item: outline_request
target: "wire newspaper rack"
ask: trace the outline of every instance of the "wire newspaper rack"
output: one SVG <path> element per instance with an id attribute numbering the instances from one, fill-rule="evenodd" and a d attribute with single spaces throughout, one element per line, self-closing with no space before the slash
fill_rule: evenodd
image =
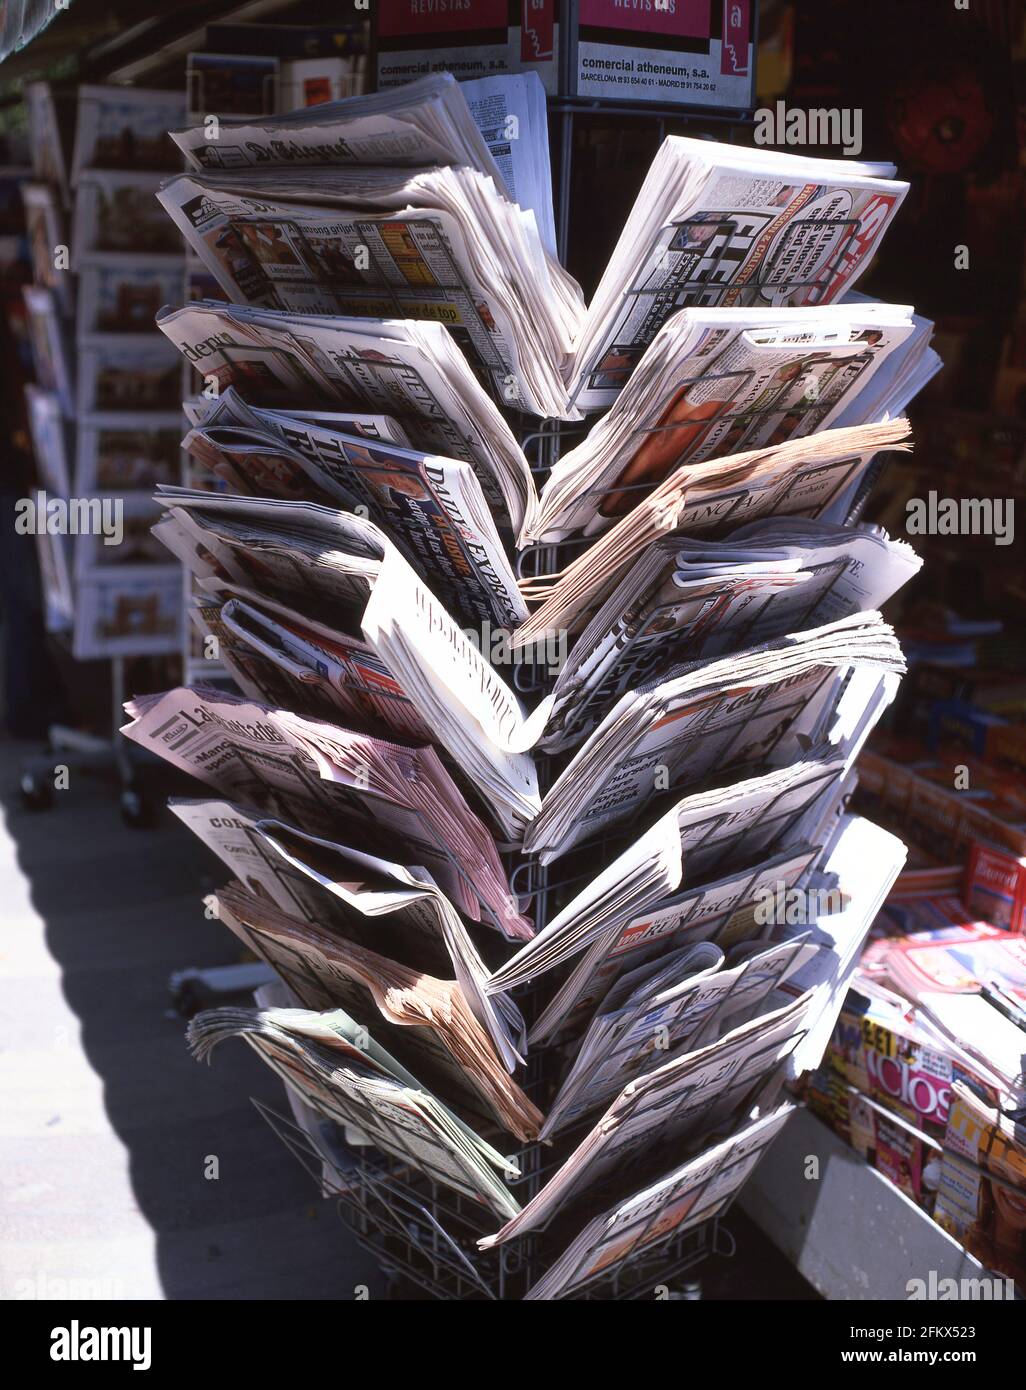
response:
<path id="1" fill-rule="evenodd" d="M 489 1250 L 478 1249 L 478 1239 L 493 1233 L 501 1221 L 494 1213 L 377 1149 L 349 1142 L 336 1127 L 322 1124 L 316 1133 L 254 1100 L 263 1118 L 326 1194 L 335 1199 L 339 1216 L 361 1248 L 374 1258 L 393 1288 L 412 1288 L 428 1298 L 496 1301 L 521 1299 L 564 1254 L 568 1241 L 555 1239 L 547 1230 L 531 1231 Z M 689 1279 L 709 1257 L 731 1258 L 736 1245 L 725 1222 L 730 1201 L 683 1230 L 654 1231 L 642 1220 L 637 1230 L 627 1230 L 615 1261 L 575 1283 L 576 1273 L 563 1296 L 579 1300 L 627 1300 L 696 1297 L 699 1285 Z M 630 842 L 629 830 L 580 843 L 553 870 L 533 857 L 500 848 L 520 910 L 533 908 L 536 922 L 544 925 L 579 889 Z M 522 1206 L 534 1198 L 560 1165 L 550 1146 L 535 1141 L 510 1153 L 521 1174 L 507 1183 Z M 583 428 L 579 423 L 544 421 L 520 436 L 533 472 L 543 479 L 565 441 Z M 523 1088 L 543 1111 L 556 1090 L 551 1060 L 557 1049 L 542 1048 L 529 1053 Z M 534 546 L 519 557 L 520 577 L 552 575 L 579 551 L 580 543 Z M 514 666 L 511 681 L 521 693 L 540 698 L 551 691 L 556 672 L 541 662 Z M 700 1214 L 703 1191 L 730 1166 L 729 1150 L 689 1199 Z M 540 789 L 550 785 L 560 765 L 558 758 L 538 757 Z M 539 1012 L 537 993 L 531 986 L 516 999 L 528 1015 Z M 653 484 L 615 485 L 609 492 L 646 492 Z M 581 1138 L 590 1126 L 590 1118 L 566 1133 Z M 808 410 L 822 409 L 822 401 L 808 400 Z M 858 490 L 862 500 L 871 483 Z M 751 418 L 751 408 L 737 415 Z"/>
<path id="2" fill-rule="evenodd" d="M 314 1132 L 254 1098 L 253 1105 L 325 1196 L 335 1199 L 339 1217 L 362 1249 L 373 1258 L 392 1286 L 411 1285 L 435 1300 L 519 1301 L 560 1256 L 563 1249 L 545 1231 L 527 1233 L 489 1250 L 479 1250 L 477 1241 L 495 1231 L 499 1219 L 485 1208 L 431 1181 L 426 1175 L 372 1150 L 343 1143 L 323 1125 Z M 641 1214 L 623 1236 L 631 1248 L 618 1260 L 571 1285 L 574 1300 L 632 1300 L 698 1296 L 697 1285 L 675 1288 L 708 1257 L 732 1258 L 736 1242 L 723 1221 L 726 1206 L 717 1215 L 680 1229 L 657 1230 L 658 1215 Z M 521 1165 L 521 1177 L 510 1181 L 511 1189 L 525 1204 L 539 1189 L 555 1164 L 542 1162 L 541 1145 L 533 1144 L 513 1155 Z M 704 1191 L 730 1166 L 726 1153 L 693 1195 L 699 1209 Z"/>
<path id="3" fill-rule="evenodd" d="M 433 1181 L 427 1174 L 381 1152 L 299 1106 L 292 1119 L 254 1099 L 258 1111 L 324 1194 L 335 1199 L 339 1216 L 359 1245 L 377 1262 L 391 1285 L 407 1285 L 436 1300 L 521 1300 L 564 1253 L 568 1243 L 545 1230 L 528 1232 L 483 1251 L 477 1243 L 502 1222 L 491 1210 Z M 800 219 L 785 231 L 769 263 L 743 286 L 732 286 L 730 240 L 741 231 L 734 219 L 710 215 L 674 223 L 667 230 L 680 251 L 690 238 L 707 245 L 700 273 L 657 286 L 634 283 L 625 295 L 649 299 L 646 337 L 619 369 L 624 377 L 667 316 L 686 305 L 750 304 L 760 299 L 779 302 L 792 292 L 808 291 L 807 303 L 818 303 L 860 229 L 853 218 Z M 731 1258 L 736 1245 L 724 1221 L 731 1202 L 710 1201 L 708 1214 L 702 1213 L 705 1190 L 731 1166 L 728 1149 L 693 1194 L 689 1193 L 691 1220 L 686 1229 L 654 1229 L 656 1218 L 642 1214 L 613 1261 L 577 1282 L 578 1268 L 565 1295 L 576 1300 L 629 1300 L 697 1297 L 689 1277 L 709 1257 Z M 504 853 L 512 889 L 523 909 L 533 906 L 536 921 L 543 926 L 562 903 L 630 840 L 627 834 L 606 836 L 574 848 L 571 857 L 553 872 L 534 857 Z M 560 149 L 556 201 L 559 250 L 566 260 L 575 123 L 611 112 L 601 103 L 550 102 Z M 542 483 L 566 446 L 587 432 L 588 423 L 521 418 L 519 435 L 533 472 Z M 536 1196 L 557 1168 L 565 1139 L 586 1132 L 591 1119 L 561 1135 L 557 1149 L 535 1141 L 510 1154 L 521 1174 L 508 1184 L 522 1206 Z M 589 542 L 534 545 L 517 558 L 519 578 L 553 577 Z M 530 1052 L 522 1088 L 543 1111 L 557 1088 L 552 1048 Z M 509 676 L 519 693 L 540 698 L 551 691 L 556 672 L 545 661 L 522 661 Z M 812 278 L 787 278 L 788 263 L 806 258 L 809 239 L 829 239 L 829 253 Z M 616 118 L 655 121 L 660 141 L 670 122 L 690 123 L 686 111 L 616 108 Z M 735 412 L 739 425 L 781 410 L 776 396 L 766 405 Z M 595 375 L 613 369 L 614 345 L 603 362 L 594 362 L 582 379 L 593 385 L 609 385 Z M 879 470 L 869 469 L 856 495 L 850 519 L 855 519 Z M 543 791 L 552 781 L 559 762 L 539 757 L 539 783 Z M 517 998 L 530 1018 L 540 1011 L 536 989 L 532 986 Z M 655 484 L 622 484 L 606 491 L 642 497 Z M 731 130 L 751 124 L 742 113 L 719 120 Z M 811 413 L 823 411 L 826 402 L 812 398 L 795 403 Z M 730 419 L 728 399 L 715 421 Z M 598 1198 L 590 1216 L 609 1205 Z M 707 113 L 698 123 L 717 119 Z"/>
<path id="4" fill-rule="evenodd" d="M 425 1296 L 440 1299 L 519 1300 L 565 1252 L 567 1241 L 555 1241 L 546 1230 L 528 1232 L 492 1249 L 480 1251 L 476 1241 L 496 1230 L 500 1217 L 377 1149 L 347 1143 L 336 1129 L 325 1139 L 255 1101 L 266 1122 L 337 1206 L 339 1216 L 360 1246 L 373 1256 L 393 1286 L 414 1287 Z M 677 1289 L 711 1256 L 730 1258 L 735 1243 L 724 1221 L 730 1202 L 680 1232 L 672 1228 L 661 1234 L 645 1227 L 626 1233 L 616 1262 L 571 1285 L 565 1296 L 583 1300 L 695 1297 L 697 1285 Z M 543 924 L 631 841 L 630 830 L 594 838 L 577 846 L 553 869 L 529 855 L 503 851 L 511 888 L 523 912 L 533 907 L 536 923 Z M 511 1154 L 521 1173 L 507 1184 L 523 1206 L 537 1195 L 559 1165 L 548 1145 L 531 1142 Z M 581 424 L 545 421 L 521 437 L 534 473 L 543 478 L 566 440 Z M 556 1050 L 543 1048 L 529 1053 L 523 1088 L 543 1111 L 556 1090 L 551 1059 Z M 554 573 L 580 550 L 577 543 L 535 546 L 521 555 L 519 571 L 535 577 Z M 521 693 L 540 698 L 552 690 L 555 669 L 542 663 L 515 665 L 511 680 Z M 538 757 L 539 785 L 544 792 L 559 768 L 559 759 Z M 729 1164 L 729 1151 L 693 1195 L 692 1211 L 700 1211 L 703 1191 Z M 538 1013 L 537 991 L 531 986 L 516 1000 L 529 1015 Z M 613 486 L 616 493 L 649 491 L 652 484 Z M 591 1119 L 566 1133 L 583 1138 Z M 821 408 L 823 402 L 808 401 L 809 410 Z"/>

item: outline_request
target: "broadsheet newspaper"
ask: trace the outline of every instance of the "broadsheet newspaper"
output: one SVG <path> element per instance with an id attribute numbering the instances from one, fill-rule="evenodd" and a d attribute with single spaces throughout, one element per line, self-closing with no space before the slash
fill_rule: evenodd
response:
<path id="1" fill-rule="evenodd" d="M 415 448 L 471 463 L 500 523 L 517 534 L 536 506 L 535 486 L 525 456 L 504 418 L 479 384 L 457 344 L 441 325 L 400 319 L 381 320 L 308 316 L 201 301 L 182 309 L 161 311 L 157 326 L 218 393 L 234 385 L 244 397 L 272 407 L 343 407 L 398 417 Z"/>
<path id="2" fill-rule="evenodd" d="M 906 451 L 910 426 L 903 419 L 885 424 L 840 428 L 712 461 L 693 469 L 686 463 L 673 472 L 631 510 L 557 572 L 524 583 L 525 597 L 540 604 L 513 636 L 514 646 L 527 646 L 563 628 L 578 632 L 651 542 L 672 533 L 720 540 L 741 526 L 766 518 L 801 517 L 845 525 L 851 504 L 874 458 L 882 449 Z"/>
<path id="3" fill-rule="evenodd" d="M 217 138 L 212 138 L 203 124 L 170 134 L 193 168 L 201 169 L 282 166 L 286 167 L 388 165 L 399 167 L 454 164 L 471 166 L 501 182 L 501 176 L 451 74 L 437 73 L 394 90 L 323 104 L 259 120 L 244 118 L 220 121 Z"/>
<path id="4" fill-rule="evenodd" d="M 293 171 L 182 175 L 166 184 L 159 197 L 190 245 L 234 303 L 304 313 L 420 319 L 441 323 L 450 330 L 498 402 L 543 416 L 570 415 L 563 374 L 584 307 L 579 289 L 544 249 L 533 223 L 483 175 L 472 169 L 447 167 L 414 171 L 384 169 Z"/>
<path id="5" fill-rule="evenodd" d="M 739 309 L 686 309 L 673 314 L 660 329 L 611 407 L 579 445 L 560 457 L 542 491 L 533 534 L 549 539 L 606 529 L 633 508 L 672 472 L 686 464 L 701 478 L 700 463 L 779 444 L 832 427 L 882 423 L 898 416 L 941 365 L 928 343 L 933 326 L 905 307 L 862 301 L 819 308 Z"/>
<path id="6" fill-rule="evenodd" d="M 681 799 L 593 879 L 515 956 L 494 972 L 488 988 L 499 992 L 532 979 L 581 956 L 534 1024 L 533 1037 L 539 1043 L 573 1032 L 588 1018 L 615 980 L 672 950 L 709 939 L 725 948 L 759 934 L 750 905 L 769 883 L 787 890 L 805 882 L 818 860 L 852 782 L 843 759 L 824 747 L 787 768 Z"/>
<path id="7" fill-rule="evenodd" d="M 181 443 L 191 457 L 234 492 L 290 500 L 311 500 L 364 514 L 384 529 L 407 559 L 466 628 L 490 622 L 497 628 L 513 627 L 527 617 L 527 609 L 475 473 L 469 463 L 409 449 L 403 428 L 389 417 L 364 415 L 350 420 L 323 412 L 301 414 L 250 408 L 233 388 L 229 388 Z"/>
<path id="8" fill-rule="evenodd" d="M 851 672 L 861 669 L 864 677 L 904 671 L 903 657 L 894 634 L 878 613 L 867 612 L 750 648 L 731 657 L 673 667 L 637 689 L 623 694 L 543 797 L 540 813 L 528 828 L 524 845 L 547 863 L 577 844 L 630 820 L 660 792 L 686 788 L 734 769 L 789 765 L 806 749 L 831 738 L 846 699 L 856 719 L 863 721 L 879 698 L 876 681 L 852 690 Z"/>
<path id="9" fill-rule="evenodd" d="M 581 743 L 625 691 L 640 687 L 655 671 L 672 663 L 679 651 L 693 659 L 709 659 L 743 649 L 756 638 L 766 641 L 790 632 L 804 631 L 859 611 L 878 609 L 918 572 L 922 562 L 909 545 L 874 527 L 837 527 L 799 517 L 752 522 L 716 544 L 674 535 L 647 546 L 576 642 L 555 684 L 541 747 L 553 752 Z"/>
<path id="10" fill-rule="evenodd" d="M 593 1194 L 605 1182 L 623 1185 L 625 1177 L 635 1191 L 647 1168 L 661 1167 L 660 1153 L 731 1125 L 748 1112 L 803 1034 L 814 995 L 810 992 L 798 1000 L 733 1029 L 716 1042 L 666 1061 L 626 1084 L 617 1097 L 533 1199 L 497 1233 L 479 1242 L 486 1249 L 528 1231 L 546 1227 L 560 1208 L 571 1205 L 586 1190 Z"/>
<path id="11" fill-rule="evenodd" d="M 220 799 L 172 799 L 171 810 L 225 865 L 254 899 L 274 905 L 294 921 L 338 933 L 342 939 L 378 951 L 414 970 L 459 983 L 474 1014 L 487 1032 L 511 1072 L 525 1050 L 525 1029 L 519 1010 L 506 994 L 488 991 L 488 970 L 460 914 L 423 867 L 392 862 L 387 855 L 394 847 L 386 843 L 376 855 L 367 846 L 377 847 L 374 836 L 366 833 L 365 822 L 337 818 L 334 833 L 360 842 L 363 848 L 321 837 L 237 803 Z"/>
<path id="12" fill-rule="evenodd" d="M 517 698 L 379 528 L 361 517 L 308 502 L 288 502 L 167 488 L 158 495 L 171 509 L 156 532 L 198 578 L 232 582 L 324 609 L 344 631 L 356 629 L 400 694 L 392 703 L 406 719 L 401 696 L 410 701 L 471 782 L 507 838 L 518 841 L 539 805 L 535 765 L 523 750 L 530 740 Z M 248 627 L 234 626 L 234 637 L 255 647 L 258 652 L 294 672 L 303 655 L 294 619 L 264 610 L 262 624 L 258 600 L 248 607 Z M 327 672 L 312 658 L 308 673 L 311 682 Z M 347 672 L 343 671 L 338 686 L 343 689 Z"/>
<path id="13" fill-rule="evenodd" d="M 723 1213 L 795 1108 L 787 1101 L 766 1114 L 747 1119 L 724 1139 L 709 1146 L 662 1178 L 590 1221 L 540 1280 L 524 1295 L 527 1300 L 543 1301 L 569 1296 L 631 1259 L 648 1254 L 698 1224 Z"/>
<path id="14" fill-rule="evenodd" d="M 218 890 L 215 900 L 219 920 L 280 974 L 303 1006 L 320 1011 L 341 1005 L 358 1018 L 380 1018 L 381 1037 L 386 1039 L 395 1055 L 431 1085 L 432 1090 L 479 1130 L 499 1125 L 525 1142 L 537 1137 L 541 1116 L 503 1066 L 489 1038 L 474 1015 L 458 983 L 419 972 L 313 924 L 301 922 L 251 894 L 235 883 Z"/>
<path id="15" fill-rule="evenodd" d="M 517 1166 L 487 1143 L 415 1078 L 340 1007 L 324 1013 L 295 1009 L 220 1008 L 201 1012 L 189 1023 L 188 1037 L 195 1055 L 204 1060 L 225 1039 L 243 1037 L 305 1102 L 324 1117 L 360 1130 L 383 1152 L 426 1173 L 429 1177 L 506 1217 L 517 1211 L 517 1203 L 503 1180 L 518 1176 Z"/>

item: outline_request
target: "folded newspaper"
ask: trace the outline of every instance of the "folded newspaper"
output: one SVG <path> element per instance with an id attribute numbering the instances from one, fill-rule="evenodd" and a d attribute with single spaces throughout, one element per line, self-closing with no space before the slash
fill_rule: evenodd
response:
<path id="1" fill-rule="evenodd" d="M 525 211 L 533 214 L 546 250 L 555 255 L 555 235 L 548 136 L 548 115 L 544 89 L 537 73 L 503 74 L 460 83 L 445 71 L 405 84 L 399 89 L 323 103 L 261 120 L 246 118 L 209 122 L 171 135 L 195 170 L 290 168 L 369 165 L 391 167 L 463 165 L 487 175 Z"/>
<path id="2" fill-rule="evenodd" d="M 663 1177 L 590 1221 L 562 1254 L 524 1296 L 526 1300 L 543 1301 L 570 1296 L 637 1257 L 649 1255 L 688 1230 L 723 1213 L 796 1107 L 788 1101 L 764 1114 L 754 1113 L 724 1139 L 710 1145 Z"/>
<path id="3" fill-rule="evenodd" d="M 893 178 L 894 166 L 821 159 L 669 135 L 655 157 L 588 310 L 576 348 L 570 380 L 571 396 L 583 411 L 609 407 L 665 321 L 676 310 L 687 306 L 736 308 L 819 305 L 837 301 L 849 291 L 875 254 L 909 187 Z"/>
<path id="4" fill-rule="evenodd" d="M 418 971 L 312 923 L 303 923 L 233 882 L 214 895 L 218 919 L 280 975 L 304 1007 L 318 1011 L 341 1007 L 387 1042 L 396 1058 L 416 1072 L 438 1097 L 479 1130 L 497 1125 L 526 1142 L 538 1136 L 542 1117 L 504 1067 L 458 984 Z"/>
<path id="5" fill-rule="evenodd" d="M 165 184 L 158 197 L 185 239 L 234 304 L 304 313 L 434 321 L 449 329 L 498 403 L 542 416 L 571 416 L 563 374 L 584 308 L 580 289 L 544 248 L 534 222 L 483 173 L 461 166 L 406 170 L 375 167 L 255 170 L 181 175 Z"/>
<path id="6" fill-rule="evenodd" d="M 485 1250 L 531 1230 L 541 1229 L 586 1195 L 591 1203 L 635 1189 L 639 1177 L 658 1178 L 666 1167 L 664 1155 L 730 1127 L 751 1110 L 801 1038 L 813 997 L 811 992 L 796 1001 L 736 1027 L 714 1043 L 670 1059 L 630 1081 L 534 1197 L 496 1233 L 478 1242 Z"/>
<path id="7" fill-rule="evenodd" d="M 631 970 L 610 988 L 582 1040 L 571 1069 L 549 1110 L 542 1133 L 544 1139 L 580 1121 L 586 1114 L 610 1102 L 626 1084 L 650 1067 L 655 1051 L 670 1055 L 691 1051 L 724 1035 L 731 1021 L 756 1011 L 764 999 L 817 951 L 816 945 L 800 940 L 766 946 L 758 942 L 738 943 L 726 957 L 720 948 L 708 941 L 685 947 Z"/>
<path id="8" fill-rule="evenodd" d="M 198 578 L 242 586 L 246 593 L 235 596 L 233 636 L 272 662 L 321 687 L 328 682 L 341 699 L 346 693 L 348 662 L 339 660 L 336 680 L 326 661 L 334 631 L 359 635 L 401 695 L 386 702 L 398 715 L 382 720 L 394 732 L 408 737 L 409 723 L 404 698 L 479 794 L 488 813 L 509 840 L 518 841 L 540 805 L 534 764 L 524 751 L 530 740 L 518 699 L 378 526 L 360 516 L 310 502 L 223 495 L 200 490 L 164 487 L 157 496 L 170 510 L 153 531 Z M 286 613 L 265 608 L 256 591 L 306 605 L 324 616 L 319 632 Z M 274 693 L 257 688 L 259 699 Z"/>
<path id="9" fill-rule="evenodd" d="M 901 649 L 890 626 L 874 611 L 858 613 L 812 630 L 778 638 L 727 657 L 672 667 L 657 678 L 623 694 L 549 789 L 523 843 L 546 864 L 583 840 L 591 839 L 634 817 L 660 793 L 687 788 L 737 769 L 789 765 L 806 750 L 836 738 L 843 698 L 849 705 L 847 718 L 863 726 L 881 710 L 877 676 L 905 670 Z M 869 682 L 852 687 L 852 672 L 861 672 Z"/>
<path id="10" fill-rule="evenodd" d="M 762 934 L 752 905 L 769 890 L 787 892 L 806 883 L 819 860 L 854 782 L 844 760 L 821 748 L 792 765 L 733 785 L 684 797 L 575 895 L 527 946 L 494 972 L 486 988 L 498 992 L 528 982 L 581 956 L 537 1018 L 530 1039 L 537 1046 L 576 1032 L 587 1022 L 613 983 L 624 974 L 681 947 L 710 940 L 724 949 Z"/>
<path id="11" fill-rule="evenodd" d="M 554 1222 L 568 1225 L 586 1195 L 590 1203 L 620 1200 L 638 1192 L 639 1182 L 661 1180 L 667 1164 L 661 1156 L 668 1145 L 701 1150 L 704 1139 L 740 1123 L 753 1105 L 773 1105 L 782 1082 L 816 1066 L 823 1055 L 868 931 L 905 858 L 904 846 L 895 837 L 858 818 L 846 816 L 835 823 L 806 912 L 797 923 L 787 911 L 772 913 L 765 936 L 739 955 L 738 965 L 769 966 L 770 991 L 762 991 L 756 973 L 751 1006 L 760 1011 L 714 1040 L 693 1047 L 708 1019 L 698 1002 L 717 977 L 716 968 L 703 976 L 702 956 L 678 958 L 680 1014 L 676 1013 L 673 985 L 667 990 L 665 959 L 639 978 L 626 977 L 610 1000 L 610 1016 L 595 1021 L 592 1044 L 599 1029 L 616 1030 L 615 1006 L 632 1003 L 623 997 L 633 986 L 641 1027 L 632 1040 L 641 1055 L 634 1061 L 631 1047 L 610 1062 L 615 1082 L 618 1061 L 635 1073 L 531 1201 L 497 1233 L 480 1243 L 485 1248 Z M 691 1034 L 687 1025 L 689 1000 L 698 1005 L 699 1033 Z M 679 1051 L 665 1053 L 680 1028 Z M 577 1074 L 578 1099 L 588 1081 Z M 652 1025 L 646 1044 L 643 1022 Z M 590 1108 L 585 1088 L 583 1109 Z M 747 977 L 739 970 L 736 985 Z"/>
<path id="12" fill-rule="evenodd" d="M 905 307 L 863 301 L 819 308 L 743 309 L 687 309 L 672 315 L 660 329 L 612 406 L 580 444 L 558 459 L 542 491 L 531 537 L 548 541 L 604 530 L 630 511 L 675 469 L 779 444 L 829 428 L 882 423 L 898 416 L 941 365 L 938 356 L 928 346 L 932 325 Z"/>
<path id="13" fill-rule="evenodd" d="M 560 752 L 587 737 L 618 697 L 680 660 L 706 660 L 744 649 L 754 640 L 767 641 L 790 632 L 800 632 L 860 611 L 878 609 L 919 571 L 922 561 L 904 541 L 891 539 L 879 527 L 841 527 L 793 516 L 751 522 L 715 544 L 674 534 L 654 542 L 644 550 L 574 644 L 556 682 L 540 746 L 547 752 Z"/>
<path id="14" fill-rule="evenodd" d="M 321 104 L 257 120 L 247 117 L 217 120 L 216 135 L 206 121 L 190 128 L 171 131 L 171 137 L 195 169 L 290 167 L 373 164 L 388 166 L 465 165 L 478 169 L 502 184 L 502 177 L 479 130 L 458 82 L 448 73 L 436 73 L 395 89 Z"/>
<path id="15" fill-rule="evenodd" d="M 474 471 L 467 462 L 411 449 L 403 428 L 391 417 L 364 415 L 348 417 L 322 412 L 305 413 L 264 410 L 247 405 L 233 388 L 228 389 L 181 442 L 188 455 L 233 492 L 285 500 L 308 500 L 359 513 L 381 527 L 454 616 L 464 627 L 514 627 L 527 616 L 527 609 Z"/>
<path id="16" fill-rule="evenodd" d="M 346 940 L 385 955 L 407 967 L 444 980 L 455 976 L 474 1014 L 489 1035 L 510 1072 L 526 1052 L 525 1028 L 519 1009 L 505 993 L 488 990 L 489 970 L 459 913 L 423 867 L 392 862 L 395 851 L 403 848 L 387 841 L 380 850 L 363 817 L 350 821 L 338 816 L 333 834 L 347 833 L 348 842 L 324 838 L 236 803 L 216 799 L 172 798 L 169 808 L 221 861 L 254 898 L 277 907 L 294 920 L 342 935 Z"/>
<path id="17" fill-rule="evenodd" d="M 329 835 L 345 820 L 403 849 L 404 857 L 426 869 L 455 906 L 476 921 L 487 922 L 512 940 L 529 940 L 534 929 L 519 912 L 491 835 L 469 807 L 432 748 L 397 743 L 267 706 L 211 688 L 184 688 L 133 699 L 125 705 L 131 720 L 122 733 L 185 772 L 205 781 L 226 797 Z"/>
<path id="18" fill-rule="evenodd" d="M 813 518 L 841 526 L 847 522 L 853 501 L 875 456 L 882 450 L 907 450 L 908 422 L 904 419 L 888 423 L 829 430 L 762 449 L 711 461 L 693 469 L 686 464 L 671 474 L 615 525 L 592 542 L 561 571 L 524 583 L 524 597 L 541 605 L 512 635 L 514 647 L 527 646 L 562 630 L 578 632 L 651 542 L 670 533 L 690 536 L 699 533 L 719 539 L 748 523 L 767 518 Z"/>
<path id="19" fill-rule="evenodd" d="M 208 1060 L 216 1047 L 228 1038 L 242 1037 L 306 1104 L 319 1114 L 342 1125 L 350 1125 L 362 1132 L 383 1152 L 427 1174 L 434 1181 L 508 1218 L 519 1208 L 503 1179 L 518 1176 L 518 1167 L 476 1134 L 416 1079 L 340 1007 L 324 1013 L 298 1009 L 255 1009 L 226 1007 L 200 1012 L 190 1023 L 186 1037 L 198 1060 Z"/>
<path id="20" fill-rule="evenodd" d="M 399 421 L 413 447 L 471 464 L 500 525 L 517 535 L 536 507 L 535 484 L 522 450 L 505 419 L 478 382 L 458 344 L 440 324 L 402 319 L 371 319 L 301 315 L 200 300 L 181 309 L 163 308 L 156 325 L 206 380 L 209 393 L 222 394 L 231 386 L 265 406 L 349 409 L 392 416 Z"/>
<path id="21" fill-rule="evenodd" d="M 824 1056 L 872 924 L 904 865 L 907 852 L 902 841 L 864 818 L 844 815 L 836 823 L 813 880 L 807 888 L 807 910 L 793 914 L 788 911 L 785 895 L 776 898 L 768 940 L 780 942 L 807 940 L 819 949 L 774 989 L 768 1000 L 770 1007 L 780 1007 L 810 993 L 813 999 L 807 1030 L 787 1059 L 785 1071 L 790 1081 L 816 1069 Z"/>

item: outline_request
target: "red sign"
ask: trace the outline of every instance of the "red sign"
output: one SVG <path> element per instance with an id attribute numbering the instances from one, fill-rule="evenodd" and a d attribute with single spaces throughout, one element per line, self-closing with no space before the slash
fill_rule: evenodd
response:
<path id="1" fill-rule="evenodd" d="M 579 22 L 583 26 L 663 34 L 691 38 L 709 39 L 711 31 L 711 6 L 719 0 L 579 0 Z"/>
<path id="2" fill-rule="evenodd" d="M 385 37 L 404 37 L 422 34 L 506 29 L 508 24 L 508 0 L 376 0 L 378 35 Z"/>
<path id="3" fill-rule="evenodd" d="M 556 0 L 522 0 L 521 55 L 521 61 L 528 63 L 551 59 L 554 55 L 554 37 Z"/>
<path id="4" fill-rule="evenodd" d="M 723 0 L 724 7 L 723 32 L 721 55 L 721 75 L 747 76 L 749 71 L 750 13 L 750 0 Z"/>

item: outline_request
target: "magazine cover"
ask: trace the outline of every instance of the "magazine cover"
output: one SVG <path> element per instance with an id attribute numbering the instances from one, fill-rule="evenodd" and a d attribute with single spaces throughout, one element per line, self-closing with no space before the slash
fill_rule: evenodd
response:
<path id="1" fill-rule="evenodd" d="M 57 394 L 31 384 L 25 387 L 26 406 L 39 486 L 52 496 L 67 498 L 72 491 L 68 444 L 68 429 Z"/>
<path id="2" fill-rule="evenodd" d="M 61 204 L 66 207 L 70 202 L 69 171 L 53 89 L 48 82 L 40 81 L 26 84 L 25 93 L 34 174 L 40 182 L 51 184 L 56 188 Z"/>
<path id="3" fill-rule="evenodd" d="M 46 391 L 55 393 L 65 416 L 70 417 L 74 412 L 74 396 L 72 362 L 67 336 L 55 292 L 40 286 L 23 286 L 23 295 L 37 383 Z"/>
<path id="4" fill-rule="evenodd" d="M 35 283 L 54 292 L 61 313 L 66 317 L 74 313 L 74 298 L 72 274 L 73 261 L 67 241 L 64 212 L 55 186 L 42 183 L 28 183 L 20 185 L 24 205 L 26 233 L 29 245 Z"/>
<path id="5" fill-rule="evenodd" d="M 170 654 L 179 650 L 181 642 L 181 571 L 179 566 L 135 566 L 92 572 L 77 580 L 73 654 L 77 660 L 109 658 L 114 656 Z"/>
<path id="6" fill-rule="evenodd" d="M 143 566 L 167 566 L 168 550 L 150 531 L 161 515 L 161 505 L 148 492 L 129 492 L 122 495 L 109 495 L 91 498 L 95 517 L 87 533 L 75 537 L 75 574 L 77 580 L 84 580 L 100 571 L 116 569 L 137 569 Z"/>
<path id="7" fill-rule="evenodd" d="M 934 1219 L 989 1268 L 1015 1281 L 1021 1290 L 1026 1290 L 1026 1131 L 978 1099 L 968 1087 L 958 1084 L 954 1088 Z"/>
<path id="8" fill-rule="evenodd" d="M 78 365 L 78 409 L 80 413 L 118 411 L 174 411 L 180 407 L 182 388 L 181 359 L 176 349 L 165 339 L 148 335 L 100 336 L 79 340 Z"/>
<path id="9" fill-rule="evenodd" d="M 176 302 L 181 297 L 183 269 L 181 258 L 101 253 L 86 258 L 79 267 L 77 331 L 80 336 L 101 333 L 119 334 L 153 332 L 156 313 L 166 304 Z"/>
<path id="10" fill-rule="evenodd" d="M 66 422 L 57 395 L 30 384 L 25 389 L 26 407 L 39 487 L 50 497 L 67 498 L 71 490 Z M 72 564 L 72 537 L 39 529 L 36 534 L 37 551 L 44 599 L 46 630 L 52 633 L 67 631 L 73 620 L 74 602 L 71 576 Z"/>

